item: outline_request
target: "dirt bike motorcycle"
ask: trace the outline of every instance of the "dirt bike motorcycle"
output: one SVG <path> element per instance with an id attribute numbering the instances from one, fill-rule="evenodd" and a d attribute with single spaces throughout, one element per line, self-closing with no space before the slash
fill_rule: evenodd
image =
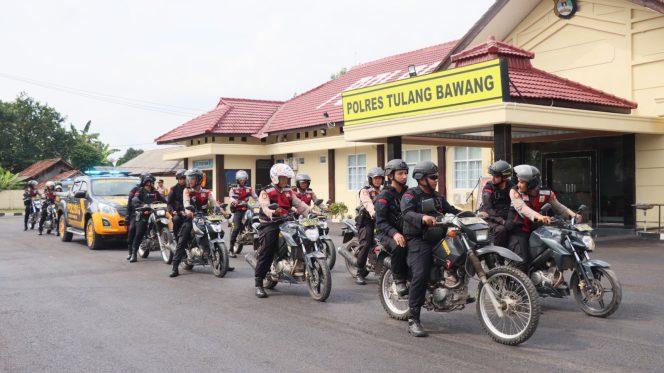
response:
<path id="1" fill-rule="evenodd" d="M 319 221 L 315 215 L 311 214 L 306 217 L 295 218 L 292 214 L 282 217 L 273 218 L 274 223 L 279 224 L 279 245 L 270 270 L 264 280 L 264 288 L 272 289 L 280 282 L 295 284 L 305 283 L 311 297 L 315 300 L 323 302 L 329 297 L 332 285 L 332 279 L 326 256 L 321 250 L 322 243 L 320 239 L 319 226 Z M 256 252 L 245 255 L 245 259 L 255 270 L 257 261 Z M 273 203 L 269 208 L 274 210 L 279 207 Z M 300 273 L 302 265 L 305 269 Z"/>
<path id="2" fill-rule="evenodd" d="M 258 220 L 260 205 L 256 203 L 247 204 L 246 202 L 238 202 L 238 206 L 247 205 L 247 210 L 243 212 L 233 212 L 234 214 L 239 213 L 243 213 L 241 230 L 236 239 L 235 245 L 230 249 L 236 254 L 240 254 L 245 245 L 256 245 L 257 232 L 253 225 L 255 224 L 259 224 L 259 218 Z M 234 228 L 233 223 L 233 219 L 229 219 L 229 226 L 232 232 Z"/>
<path id="3" fill-rule="evenodd" d="M 336 252 L 334 244 L 332 240 L 329 236 L 329 229 L 326 216 L 327 208 L 322 199 L 319 199 L 315 201 L 312 211 L 317 215 L 320 240 L 322 244 L 320 246 L 321 251 L 326 255 L 329 269 L 332 270 L 336 263 Z"/>
<path id="4" fill-rule="evenodd" d="M 522 259 L 506 248 L 494 246 L 490 243 L 488 223 L 468 211 L 456 215 L 436 216 L 436 224 L 425 231 L 426 240 L 432 242 L 433 250 L 430 279 L 423 308 L 430 311 L 447 312 L 462 310 L 467 304 L 476 301 L 469 296 L 468 284 L 471 277 L 477 276 L 478 280 L 476 311 L 485 332 L 496 342 L 508 345 L 517 345 L 529 339 L 537 328 L 540 312 L 539 298 L 534 286 L 528 277 L 516 268 L 503 266 L 499 266 L 487 271 L 485 261 L 488 255 L 496 255 L 519 263 Z M 385 266 L 380 277 L 379 297 L 384 308 L 390 317 L 400 320 L 406 320 L 409 314 L 408 299 L 397 294 L 390 267 Z M 435 211 L 432 200 L 424 200 L 423 205 L 425 213 Z"/>
<path id="5" fill-rule="evenodd" d="M 42 229 L 45 230 L 47 234 L 50 234 L 53 229 L 56 228 L 55 219 L 55 208 L 54 203 L 50 203 L 46 201 L 45 202 L 41 207 L 42 209 L 46 208 L 46 218 L 43 225 Z"/>
<path id="6" fill-rule="evenodd" d="M 149 213 L 146 230 L 138 249 L 138 255 L 142 258 L 147 258 L 151 251 L 160 251 L 163 261 L 167 264 L 171 264 L 174 253 L 176 249 L 176 244 L 172 233 L 169 228 L 169 220 L 167 217 L 167 204 L 161 203 L 152 203 L 142 207 L 136 208 L 136 212 L 139 217 L 143 215 L 147 210 Z"/>
<path id="7" fill-rule="evenodd" d="M 343 243 L 337 250 L 339 254 L 345 259 L 346 268 L 350 275 L 354 278 L 356 277 L 358 268 L 356 267 L 357 257 L 359 254 L 359 242 L 357 237 L 358 231 L 355 220 L 345 218 L 342 222 L 343 226 L 342 229 Z M 373 247 L 371 252 L 369 253 L 365 267 L 366 272 L 378 275 L 383 271 L 384 266 L 390 266 L 391 253 L 375 238 Z"/>
<path id="8" fill-rule="evenodd" d="M 595 242 L 591 236 L 592 228 L 587 224 L 577 224 L 574 218 L 567 220 L 553 217 L 551 223 L 540 227 L 534 230 L 529 239 L 529 252 L 531 259 L 530 267 L 527 272 L 540 295 L 544 297 L 564 298 L 572 293 L 575 301 L 579 308 L 588 315 L 598 317 L 608 317 L 618 309 L 622 298 L 622 290 L 620 282 L 608 263 L 600 260 L 591 259 L 589 253 L 595 250 Z M 564 271 L 571 271 L 570 279 L 568 288 L 564 275 Z M 547 204 L 541 209 L 544 214 L 552 208 Z M 578 213 L 583 212 L 587 207 L 583 205 L 579 208 Z"/>
<path id="9" fill-rule="evenodd" d="M 205 266 L 210 265 L 215 276 L 220 278 L 224 277 L 229 270 L 229 258 L 230 254 L 223 239 L 225 233 L 222 226 L 224 219 L 224 215 L 212 215 L 206 216 L 202 210 L 194 213 L 192 224 L 193 234 L 191 239 L 185 248 L 186 256 L 179 265 L 183 270 L 192 270 L 194 266 L 198 265 Z M 222 205 L 223 210 L 226 205 Z"/>
<path id="10" fill-rule="evenodd" d="M 38 223 L 40 217 L 43 204 L 43 200 L 41 198 L 37 197 L 33 197 L 32 199 L 31 197 L 31 204 L 30 215 L 29 219 L 30 229 L 34 229 L 36 224 Z"/>

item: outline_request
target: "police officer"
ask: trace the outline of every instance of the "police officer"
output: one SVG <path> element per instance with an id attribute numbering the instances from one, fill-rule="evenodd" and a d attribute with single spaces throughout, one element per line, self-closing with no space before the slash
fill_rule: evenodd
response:
<path id="1" fill-rule="evenodd" d="M 248 181 L 248 173 L 242 169 L 236 172 L 235 178 L 236 176 L 237 185 L 230 190 L 230 197 L 231 201 L 230 208 L 233 215 L 233 231 L 231 232 L 230 243 L 230 257 L 235 258 L 237 255 L 236 241 L 239 234 L 243 228 L 242 220 L 248 207 L 249 198 L 258 199 L 258 197 L 251 187 L 246 185 Z"/>
<path id="2" fill-rule="evenodd" d="M 213 192 L 210 190 L 203 188 L 202 184 L 204 179 L 203 171 L 196 169 L 186 171 L 186 187 L 183 192 L 184 220 L 181 227 L 176 250 L 172 263 L 172 270 L 169 276 L 173 278 L 179 276 L 179 264 L 186 254 L 185 250 L 187 245 L 192 238 L 193 220 L 194 212 L 201 211 L 206 212 L 211 207 L 216 214 L 220 210 Z M 228 267 L 228 271 L 233 271 L 235 267 Z"/>
<path id="3" fill-rule="evenodd" d="M 133 200 L 135 193 L 139 190 L 141 186 L 141 181 L 133 188 L 131 190 L 128 195 L 127 210 L 127 214 L 125 218 L 125 224 L 128 228 L 127 242 L 128 248 L 128 255 L 126 260 L 130 261 L 133 251 L 133 244 L 136 234 L 135 213 L 132 199 Z M 144 172 L 140 177 L 142 178 L 149 174 Z"/>
<path id="4" fill-rule="evenodd" d="M 425 240 L 423 236 L 427 226 L 433 226 L 436 221 L 434 216 L 422 212 L 422 201 L 433 199 L 435 210 L 434 215 L 448 213 L 457 214 L 461 211 L 452 206 L 435 190 L 438 182 L 438 167 L 430 161 L 422 161 L 415 165 L 413 172 L 413 177 L 418 183 L 417 187 L 409 188 L 404 194 L 401 201 L 401 209 L 403 217 L 403 230 L 407 243 L 408 250 L 407 261 L 412 277 L 409 293 L 409 303 L 410 313 L 408 321 L 408 332 L 415 337 L 424 337 L 428 334 L 423 330 L 420 320 L 420 312 L 425 299 L 426 287 L 429 279 L 432 262 L 432 247 L 434 243 Z"/>
<path id="5" fill-rule="evenodd" d="M 356 265 L 357 269 L 356 284 L 361 285 L 366 285 L 365 277 L 367 274 L 365 267 L 369 252 L 374 244 L 375 214 L 374 200 L 379 192 L 384 181 L 384 170 L 379 167 L 374 167 L 369 170 L 367 174 L 368 184 L 359 190 L 359 210 L 356 220 L 358 231 L 358 239 L 359 243 L 358 250 L 358 255 Z"/>
<path id="6" fill-rule="evenodd" d="M 172 217 L 172 221 L 174 241 L 177 243 L 181 227 L 184 219 L 183 215 L 184 213 L 183 194 L 186 187 L 186 170 L 181 169 L 176 172 L 175 176 L 177 181 L 176 185 L 170 189 L 167 200 L 168 209 Z"/>
<path id="7" fill-rule="evenodd" d="M 59 224 L 60 224 L 61 215 L 58 210 L 57 206 L 56 205 L 55 212 L 55 225 L 56 237 L 60 236 Z M 55 194 L 63 192 L 63 190 L 61 184 L 56 184 L 55 189 Z"/>
<path id="8" fill-rule="evenodd" d="M 55 194 L 55 184 L 52 180 L 45 183 L 44 198 L 44 204 L 42 204 L 41 215 L 39 223 L 38 232 L 39 236 L 43 234 L 43 226 L 47 216 L 48 204 L 55 204 L 56 195 Z M 47 231 L 47 234 L 50 234 L 52 227 Z M 55 216 L 54 219 L 55 222 Z"/>
<path id="9" fill-rule="evenodd" d="M 483 189 L 479 216 L 487 220 L 489 225 L 491 238 L 493 243 L 498 246 L 506 247 L 508 243 L 508 233 L 505 225 L 507 220 L 511 202 L 509 194 L 514 185 L 511 179 L 512 173 L 512 166 L 504 160 L 500 160 L 490 165 L 489 170 L 491 177 L 491 181 L 486 184 Z"/>
<path id="10" fill-rule="evenodd" d="M 133 250 L 129 261 L 132 263 L 137 261 L 137 253 L 147 227 L 147 222 L 150 211 L 136 211 L 137 208 L 159 201 L 166 203 L 165 198 L 157 191 L 154 185 L 155 179 L 150 173 L 141 178 L 140 188 L 135 193 L 132 199 L 132 203 L 135 213 L 135 222 L 136 228 L 133 244 Z"/>
<path id="11" fill-rule="evenodd" d="M 406 245 L 406 240 L 402 231 L 402 217 L 400 207 L 400 202 L 402 197 L 406 190 L 406 185 L 408 178 L 409 167 L 402 159 L 393 159 L 386 164 L 385 169 L 385 174 L 390 184 L 383 189 L 376 197 L 374 204 L 376 216 L 376 234 L 382 245 L 388 249 L 391 254 L 391 268 L 397 292 L 401 297 L 408 293 L 406 282 L 408 269 L 406 259 L 407 254 Z"/>
<path id="12" fill-rule="evenodd" d="M 24 231 L 27 231 L 28 227 L 28 222 L 30 215 L 32 212 L 32 201 L 34 197 L 41 196 L 37 189 L 38 181 L 32 180 L 28 182 L 23 194 L 23 200 L 25 208 L 24 217 Z M 34 223 L 31 228 L 34 229 Z"/>
<path id="13" fill-rule="evenodd" d="M 317 196 L 310 187 L 311 181 L 312 180 L 310 176 L 306 174 L 298 174 L 296 177 L 296 185 L 293 190 L 298 198 L 308 206 L 311 206 L 312 201 L 316 202 Z"/>
<path id="14" fill-rule="evenodd" d="M 523 262 L 519 263 L 518 268 L 526 274 L 530 264 L 529 246 L 528 242 L 530 235 L 535 228 L 533 223 L 540 222 L 546 224 L 550 224 L 550 217 L 540 214 L 541 207 L 549 203 L 556 213 L 565 216 L 574 217 L 581 222 L 581 215 L 578 215 L 558 201 L 554 192 L 550 190 L 541 188 L 541 179 L 539 170 L 535 167 L 528 165 L 520 165 L 513 168 L 519 182 L 510 191 L 511 207 L 508 214 L 507 228 L 509 229 L 510 235 L 508 248 L 522 258 Z"/>
<path id="15" fill-rule="evenodd" d="M 281 163 L 276 163 L 270 170 L 270 177 L 272 183 L 261 192 L 258 201 L 261 207 L 259 217 L 261 222 L 258 229 L 259 233 L 258 239 L 260 248 L 257 257 L 257 262 L 255 270 L 255 295 L 259 298 L 266 298 L 267 294 L 263 287 L 263 281 L 269 270 L 278 247 L 279 222 L 272 221 L 273 217 L 282 217 L 287 215 L 292 208 L 295 208 L 299 214 L 308 214 L 310 211 L 309 207 L 297 197 L 289 186 L 290 179 L 294 177 L 294 172 L 288 165 Z M 279 207 L 273 211 L 268 208 L 273 203 L 277 203 Z"/>

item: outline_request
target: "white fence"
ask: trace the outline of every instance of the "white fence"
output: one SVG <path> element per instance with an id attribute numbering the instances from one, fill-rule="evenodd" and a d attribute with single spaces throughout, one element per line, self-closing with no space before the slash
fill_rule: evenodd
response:
<path id="1" fill-rule="evenodd" d="M 23 200 L 22 201 L 23 190 L 8 190 L 0 192 L 0 209 L 24 209 Z"/>

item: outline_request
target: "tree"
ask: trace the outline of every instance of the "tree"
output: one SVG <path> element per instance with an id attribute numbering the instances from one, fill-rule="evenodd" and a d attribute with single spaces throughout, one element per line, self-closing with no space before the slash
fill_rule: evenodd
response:
<path id="1" fill-rule="evenodd" d="M 140 149 L 135 149 L 131 147 L 127 149 L 127 150 L 123 156 L 117 160 L 116 165 L 117 166 L 121 165 L 132 159 L 136 157 L 144 152 L 144 150 Z"/>
<path id="2" fill-rule="evenodd" d="M 70 125 L 70 133 L 73 142 L 70 155 L 70 161 L 73 166 L 81 170 L 86 170 L 98 166 L 109 166 L 113 164 L 109 159 L 110 155 L 118 151 L 117 149 L 110 149 L 108 145 L 100 142 L 98 133 L 90 133 L 91 121 L 88 121 L 82 131 L 78 131 L 73 125 Z"/>
<path id="3" fill-rule="evenodd" d="M 333 80 L 334 80 L 346 74 L 347 73 L 347 69 L 344 67 L 337 72 L 330 75 L 330 79 Z"/>
<path id="4" fill-rule="evenodd" d="M 0 166 L 0 191 L 18 189 L 22 188 L 22 183 L 17 179 L 19 175 L 6 170 Z"/>

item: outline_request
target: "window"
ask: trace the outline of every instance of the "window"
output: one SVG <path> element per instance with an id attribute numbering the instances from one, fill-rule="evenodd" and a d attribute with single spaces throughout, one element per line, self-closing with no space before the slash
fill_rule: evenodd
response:
<path id="1" fill-rule="evenodd" d="M 326 162 L 326 156 L 320 156 L 319 163 L 321 164 L 325 164 Z"/>
<path id="2" fill-rule="evenodd" d="M 454 172 L 455 188 L 474 188 L 481 176 L 482 153 L 481 148 L 461 147 L 454 147 Z"/>
<path id="3" fill-rule="evenodd" d="M 201 169 L 212 168 L 213 164 L 212 159 L 207 159 L 205 160 L 194 160 L 192 166 L 192 168 L 197 169 Z"/>
<path id="4" fill-rule="evenodd" d="M 304 157 L 301 157 L 297 158 L 297 162 L 300 166 L 301 165 L 305 163 L 305 159 Z"/>
<path id="5" fill-rule="evenodd" d="M 247 142 L 247 137 L 241 137 L 241 142 Z"/>
<path id="6" fill-rule="evenodd" d="M 347 184 L 348 190 L 358 190 L 362 188 L 365 184 L 366 172 L 366 154 L 349 154 L 347 161 L 348 167 L 347 180 L 348 180 Z"/>
<path id="7" fill-rule="evenodd" d="M 300 139 L 301 135 L 302 134 L 298 132 L 297 134 L 296 132 L 296 139 Z"/>
<path id="8" fill-rule="evenodd" d="M 411 187 L 417 186 L 417 182 L 412 176 L 414 166 L 418 163 L 422 161 L 431 161 L 431 149 L 421 149 L 417 150 L 413 150 L 403 151 L 404 161 L 408 164 L 409 168 L 408 186 Z"/>
<path id="9" fill-rule="evenodd" d="M 234 137 L 229 137 L 229 141 L 234 141 Z"/>

